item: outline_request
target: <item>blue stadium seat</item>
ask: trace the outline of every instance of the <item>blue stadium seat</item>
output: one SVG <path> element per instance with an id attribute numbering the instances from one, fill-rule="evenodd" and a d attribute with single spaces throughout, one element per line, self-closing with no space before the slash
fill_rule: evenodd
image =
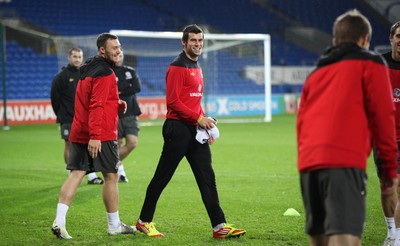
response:
<path id="1" fill-rule="evenodd" d="M 57 71 L 57 57 L 54 55 L 38 55 L 30 48 L 23 48 L 18 45 L 18 43 L 12 41 L 6 43 L 7 54 L 6 69 L 7 91 L 7 99 L 40 99 L 49 98 L 50 85 L 53 77 Z"/>
<path id="2" fill-rule="evenodd" d="M 272 33 L 271 39 L 272 51 L 271 57 L 273 65 L 314 65 L 319 54 L 313 54 L 280 38 L 283 30 L 291 25 L 289 19 L 293 19 L 307 26 L 314 27 L 327 33 L 331 33 L 332 23 L 336 16 L 349 9 L 356 8 L 363 9 L 358 0 L 338 1 L 297 0 L 293 1 L 271 0 L 267 1 L 267 7 L 262 7 L 257 1 L 247 0 L 234 0 L 226 1 L 204 0 L 196 7 L 196 11 L 187 11 L 187 5 L 183 5 L 177 0 L 162 0 L 142 1 L 120 0 L 117 5 L 113 1 L 91 0 L 83 1 L 79 0 L 59 1 L 37 0 L 20 0 L 7 2 L 0 0 L 0 8 L 4 14 L 18 13 L 16 17 L 37 25 L 57 35 L 79 35 L 96 34 L 114 29 L 122 29 L 160 31 L 180 31 L 184 25 L 190 23 L 207 24 L 211 29 L 226 33 Z M 23 48 L 15 41 L 6 42 L 7 56 L 6 75 L 8 87 L 12 88 L 8 94 L 12 99 L 36 98 L 48 98 L 50 85 L 54 75 L 58 72 L 57 59 L 56 55 L 47 55 L 37 54 L 30 48 Z M 243 77 L 238 72 L 224 74 L 215 85 L 209 82 L 215 93 L 228 94 L 238 92 L 255 93 L 260 91 L 261 86 Z M 165 95 L 165 70 L 152 71 L 151 77 L 143 77 L 144 84 L 141 96 Z M 241 57 L 241 62 L 231 63 L 237 59 L 234 55 L 227 53 L 220 53 L 221 66 L 230 66 L 236 71 L 241 71 L 243 62 L 249 65 L 260 65 L 259 61 L 253 57 Z M 387 44 L 387 28 L 381 26 L 379 22 L 373 20 L 372 24 L 374 31 L 372 45 L 379 43 Z M 275 85 L 271 88 L 273 93 L 297 92 L 301 91 L 301 86 Z M 138 72 L 151 69 L 151 59 L 143 59 L 139 61 Z M 120 13 L 111 18 L 98 18 L 105 8 L 109 13 Z M 30 90 L 38 90 L 38 92 L 28 92 L 23 88 L 28 86 Z M 373 19 L 368 12 L 362 11 L 368 18 Z M 165 60 L 165 68 L 171 61 Z M 211 70 L 209 77 L 215 76 Z"/>

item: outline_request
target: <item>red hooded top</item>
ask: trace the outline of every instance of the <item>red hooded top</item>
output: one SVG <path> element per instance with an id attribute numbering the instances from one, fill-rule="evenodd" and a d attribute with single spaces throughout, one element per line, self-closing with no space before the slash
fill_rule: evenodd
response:
<path id="1" fill-rule="evenodd" d="M 359 47 L 353 43 L 345 43 L 328 50 L 320 59 L 315 70 L 310 74 L 305 83 L 301 97 L 297 123 L 298 157 L 298 170 L 303 172 L 329 168 L 357 168 L 365 170 L 368 157 L 371 151 L 371 144 L 373 140 L 376 144 L 379 158 L 383 161 L 383 176 L 389 178 L 397 178 L 397 147 L 395 139 L 395 130 L 394 107 L 388 70 L 382 57 Z"/>
<path id="2" fill-rule="evenodd" d="M 87 144 L 90 139 L 105 141 L 117 140 L 117 133 L 119 100 L 117 82 L 116 77 L 113 71 L 112 66 L 106 59 L 99 56 L 97 56 L 88 60 L 80 69 L 81 76 L 77 88 L 75 99 L 75 113 L 69 140 L 72 142 Z"/>

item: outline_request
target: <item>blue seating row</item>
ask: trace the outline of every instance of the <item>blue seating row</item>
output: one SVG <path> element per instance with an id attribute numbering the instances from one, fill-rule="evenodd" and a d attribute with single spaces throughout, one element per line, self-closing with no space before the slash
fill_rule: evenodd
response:
<path id="1" fill-rule="evenodd" d="M 114 29 L 122 29 L 160 31 L 180 31 L 183 26 L 189 23 L 197 23 L 216 32 L 231 33 L 270 33 L 272 38 L 272 52 L 271 56 L 273 65 L 314 65 L 318 56 L 287 42 L 281 37 L 283 29 L 291 25 L 290 19 L 294 19 L 305 25 L 312 26 L 330 34 L 332 23 L 336 16 L 344 11 L 355 7 L 363 9 L 357 0 L 337 1 L 301 0 L 292 1 L 270 0 L 264 5 L 259 3 L 263 1 L 245 0 L 231 0 L 228 5 L 226 1 L 204 0 L 196 7 L 196 11 L 187 11 L 187 5 L 182 5 L 180 0 L 163 0 L 141 1 L 119 0 L 117 5 L 113 1 L 93 0 L 71 0 L 67 1 L 29 0 L 19 0 L 17 1 L 0 1 L 0 8 L 4 17 L 16 17 L 27 21 L 47 30 L 52 33 L 62 35 L 77 35 L 96 34 Z M 13 99 L 36 98 L 48 98 L 52 79 L 58 71 L 57 59 L 56 55 L 46 55 L 36 54 L 31 48 L 22 48 L 15 42 L 7 42 L 7 61 L 6 66 L 7 96 Z M 214 71 L 219 66 L 232 68 L 231 72 L 227 72 L 217 77 L 213 70 L 209 70 L 209 89 L 216 94 L 228 94 L 238 91 L 245 93 L 259 93 L 263 88 L 242 76 L 241 72 L 243 59 L 248 65 L 259 65 L 258 61 L 250 57 L 242 58 L 241 62 L 234 63 L 239 58 L 227 53 L 222 53 L 219 64 L 213 64 Z M 137 69 L 142 78 L 143 86 L 141 96 L 160 96 L 164 94 L 165 87 L 164 82 L 165 70 L 154 70 L 150 60 L 140 58 Z M 372 21 L 374 32 L 372 44 L 387 44 L 387 30 L 376 21 Z M 297 92 L 301 90 L 301 86 L 281 85 L 273 85 L 272 93 Z M 101 18 L 100 14 L 105 9 L 111 13 L 122 13 L 110 18 Z M 170 58 L 164 62 L 169 65 Z M 153 71 L 147 73 L 149 66 Z M 365 12 L 369 18 L 374 19 Z M 218 83 L 212 82 L 217 79 Z"/>
<path id="2" fill-rule="evenodd" d="M 27 20 L 56 34 L 65 35 L 77 35 L 96 34 L 114 29 L 146 30 L 151 31 L 180 31 L 184 25 L 195 22 L 211 28 L 215 31 L 227 33 L 270 33 L 274 37 L 276 33 L 281 33 L 288 25 L 288 21 L 267 8 L 263 8 L 255 1 L 231 0 L 229 5 L 224 1 L 204 0 L 200 5 L 196 7 L 196 11 L 187 11 L 187 6 L 181 4 L 179 0 L 164 1 L 166 0 L 141 1 L 120 0 L 117 5 L 109 1 L 88 0 L 82 1 L 78 0 L 62 1 L 34 0 L 21 0 L 5 3 L 0 1 L 0 8 L 19 13 L 18 17 Z M 280 52 L 274 53 L 272 59 L 273 64 L 308 64 L 315 56 L 305 51 L 300 55 L 304 58 L 293 59 L 293 54 L 299 49 L 281 39 L 276 41 Z M 99 18 L 98 13 L 102 13 L 103 9 L 120 14 L 112 18 Z"/>

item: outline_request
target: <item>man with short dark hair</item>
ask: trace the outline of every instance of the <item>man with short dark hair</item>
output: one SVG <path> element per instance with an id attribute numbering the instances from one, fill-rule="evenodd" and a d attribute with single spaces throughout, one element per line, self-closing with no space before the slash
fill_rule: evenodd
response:
<path id="1" fill-rule="evenodd" d="M 206 117 L 202 108 L 201 103 L 204 86 L 202 71 L 197 59 L 202 53 L 204 35 L 202 29 L 194 24 L 184 28 L 181 42 L 184 49 L 169 66 L 166 76 L 166 95 L 167 113 L 162 132 L 164 141 L 163 150 L 155 174 L 147 188 L 146 197 L 138 220 L 136 224 L 137 229 L 152 237 L 163 237 L 164 235 L 157 230 L 152 222 L 157 202 L 163 190 L 171 179 L 181 160 L 186 157 L 191 167 L 201 194 L 202 199 L 205 206 L 213 228 L 213 237 L 218 238 L 240 237 L 247 232 L 242 229 L 237 229 L 226 223 L 225 215 L 220 207 L 214 171 L 212 165 L 210 146 L 215 140 L 213 136 L 201 143 L 195 139 L 198 127 L 208 130 L 215 128 L 216 120 L 210 117 Z"/>
<path id="2" fill-rule="evenodd" d="M 98 35 L 97 41 L 98 55 L 87 60 L 85 64 L 80 68 L 80 80 L 77 88 L 75 102 L 75 113 L 70 136 L 71 145 L 69 162 L 67 168 L 71 173 L 61 188 L 57 209 L 57 214 L 52 226 L 52 231 L 58 238 L 71 239 L 66 229 L 66 216 L 68 209 L 83 178 L 87 172 L 101 171 L 104 178 L 103 193 L 103 200 L 106 208 L 108 223 L 108 235 L 135 233 L 136 229 L 121 222 L 119 217 L 118 206 L 118 166 L 119 160 L 117 138 L 118 109 L 126 110 L 126 103 L 119 99 L 116 77 L 113 71 L 115 64 L 120 58 L 121 46 L 117 36 L 107 33 Z"/>
<path id="3" fill-rule="evenodd" d="M 57 122 L 60 123 L 61 138 L 65 140 L 64 147 L 64 159 L 66 166 L 69 160 L 69 151 L 70 143 L 69 138 L 74 115 L 74 101 L 76 89 L 80 76 L 79 68 L 82 64 L 83 58 L 83 52 L 81 48 L 74 47 L 69 50 L 68 55 L 68 65 L 65 67 L 54 77 L 51 88 L 51 103 L 54 111 L 57 117 Z M 87 173 L 88 179 L 88 184 L 103 184 L 103 180 L 97 176 L 95 172 Z"/>

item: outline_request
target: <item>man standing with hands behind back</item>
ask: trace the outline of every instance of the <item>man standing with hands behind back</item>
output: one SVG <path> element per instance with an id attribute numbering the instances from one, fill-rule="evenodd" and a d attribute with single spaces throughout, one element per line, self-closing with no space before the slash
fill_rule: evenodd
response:
<path id="1" fill-rule="evenodd" d="M 306 215 L 305 231 L 309 236 L 310 244 L 314 246 L 334 245 L 349 246 L 361 245 L 361 238 L 364 228 L 366 208 L 366 164 L 374 141 L 378 151 L 378 155 L 382 162 L 381 190 L 383 194 L 389 195 L 394 193 L 398 184 L 397 175 L 397 147 L 395 137 L 395 124 L 393 100 L 388 70 L 382 57 L 368 50 L 372 33 L 371 25 L 366 17 L 355 9 L 338 16 L 333 25 L 333 47 L 327 50 L 319 60 L 316 69 L 308 76 L 302 92 L 297 120 L 298 162 L 298 169 L 300 173 L 301 189 Z"/>

